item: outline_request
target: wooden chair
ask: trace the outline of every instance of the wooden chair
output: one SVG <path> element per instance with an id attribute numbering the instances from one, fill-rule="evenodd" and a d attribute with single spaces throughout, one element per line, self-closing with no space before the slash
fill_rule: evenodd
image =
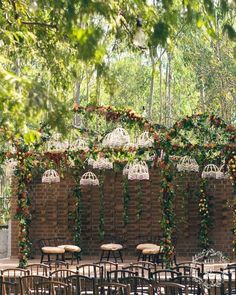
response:
<path id="1" fill-rule="evenodd" d="M 60 269 L 50 272 L 50 277 L 53 281 L 66 282 L 66 279 L 68 276 L 77 275 L 77 273 L 78 272 L 67 269 Z"/>
<path id="2" fill-rule="evenodd" d="M 148 295 L 150 290 L 150 280 L 147 278 L 142 277 L 138 276 L 126 276 L 128 277 L 123 277 L 118 279 L 118 282 L 123 284 L 130 285 L 131 289 L 131 294 L 145 295 L 146 294 Z"/>
<path id="3" fill-rule="evenodd" d="M 168 269 L 161 269 L 163 270 L 159 270 L 150 273 L 150 278 L 156 282 L 171 281 L 181 275 L 180 274 L 180 273 L 176 271 Z"/>
<path id="4" fill-rule="evenodd" d="M 123 278 L 136 276 L 139 274 L 137 273 L 132 271 L 126 270 L 115 270 L 117 271 L 113 271 L 107 272 L 107 278 L 109 282 L 119 282 L 120 279 L 125 279 Z"/>
<path id="5" fill-rule="evenodd" d="M 103 267 L 98 265 L 88 263 L 83 265 L 77 266 L 77 273 L 80 275 L 95 279 L 96 283 L 98 282 L 102 282 L 103 280 Z"/>
<path id="6" fill-rule="evenodd" d="M 114 270 L 118 270 L 118 263 L 116 263 L 109 261 L 101 261 L 103 262 L 98 262 L 94 263 L 94 264 L 99 266 L 103 268 L 103 277 L 104 281 L 107 281 L 107 272 L 114 271 Z"/>
<path id="7" fill-rule="evenodd" d="M 55 260 L 57 261 L 51 261 L 49 265 L 50 270 L 51 272 L 56 270 L 63 269 L 69 269 L 69 265 L 68 262 L 63 261 L 59 261 Z"/>
<path id="8" fill-rule="evenodd" d="M 224 273 L 221 271 L 209 271 L 204 273 L 203 274 L 203 285 L 205 289 L 206 292 L 204 293 L 211 295 L 217 295 L 222 294 L 220 295 L 225 295 L 225 281 L 229 282 L 228 283 L 228 294 L 234 294 L 236 293 L 232 293 L 231 280 L 231 274 L 229 273 Z"/>
<path id="9" fill-rule="evenodd" d="M 113 294 L 120 295 L 129 295 L 131 294 L 131 290 L 130 285 L 127 285 L 113 282 L 111 283 L 105 283 L 96 285 L 96 295 L 115 295 Z"/>
<path id="10" fill-rule="evenodd" d="M 176 263 L 176 267 L 188 266 L 191 267 L 199 268 L 200 270 L 200 274 L 204 273 L 204 263 L 191 261 L 184 261 L 180 263 Z"/>
<path id="11" fill-rule="evenodd" d="M 149 268 L 137 265 L 131 265 L 129 266 L 121 268 L 124 270 L 127 270 L 135 272 L 139 275 L 138 276 L 148 279 L 150 279 L 150 272 L 151 272 Z"/>
<path id="12" fill-rule="evenodd" d="M 79 274 L 75 275 L 69 276 L 66 278 L 66 283 L 70 285 L 72 294 L 73 295 L 81 294 L 86 295 L 91 294 L 89 295 L 95 294 L 95 287 L 96 283 L 95 278 L 88 277 L 83 275 L 78 275 Z"/>
<path id="13" fill-rule="evenodd" d="M 147 268 L 152 272 L 156 271 L 157 269 L 157 265 L 158 264 L 147 261 L 137 261 L 139 262 L 131 263 L 130 262 L 130 266 L 141 266 Z"/>
<path id="14" fill-rule="evenodd" d="M 229 277 L 230 275 L 230 282 L 225 281 L 224 286 L 225 284 L 225 294 L 236 294 L 236 264 L 229 264 L 224 268 L 219 269 L 222 271 L 224 276 L 225 276 L 226 273 Z"/>
<path id="15" fill-rule="evenodd" d="M 4 281 L 3 277 L 1 275 L 0 278 L 0 295 L 7 295 L 11 294 L 12 295 L 16 295 L 20 294 L 20 289 L 19 285 L 18 285 L 15 283 L 8 282 Z"/>
<path id="16" fill-rule="evenodd" d="M 26 267 L 26 268 L 29 272 L 30 275 L 37 275 L 48 276 L 49 274 L 50 269 L 49 265 L 39 263 L 36 263 L 32 264 L 28 264 Z"/>
<path id="17" fill-rule="evenodd" d="M 201 277 L 202 273 L 201 274 L 201 269 L 199 267 L 195 267 L 186 265 L 177 265 L 177 266 L 170 269 L 174 270 L 178 272 L 182 274 L 180 275 L 184 275 L 197 277 Z"/>
<path id="18" fill-rule="evenodd" d="M 154 295 L 158 294 L 165 295 L 188 295 L 188 288 L 185 286 L 184 285 L 172 282 L 152 282 L 150 289 L 149 294 Z"/>
<path id="19" fill-rule="evenodd" d="M 3 278 L 3 281 L 6 282 L 16 284 L 16 287 L 20 295 L 20 278 L 21 276 L 25 276 L 29 275 L 29 271 L 24 269 L 18 268 L 10 268 L 8 269 L 3 270 L 2 269 L 1 274 Z"/>
<path id="20" fill-rule="evenodd" d="M 49 281 L 49 277 L 42 276 L 36 275 L 28 275 L 26 276 L 20 277 L 20 285 L 21 295 L 35 294 L 36 292 L 36 285 L 40 283 L 47 282 Z"/>
<path id="21" fill-rule="evenodd" d="M 67 284 L 60 282 L 50 281 L 46 281 L 48 282 L 41 282 L 36 284 L 36 290 L 34 294 L 37 295 L 71 295 L 71 287 Z"/>
<path id="22" fill-rule="evenodd" d="M 192 295 L 199 295 L 204 294 L 204 290 L 203 281 L 201 278 L 198 278 L 195 276 L 182 275 L 178 277 L 174 279 L 173 278 L 173 282 L 178 283 L 184 285 L 188 288 L 188 293 Z"/>

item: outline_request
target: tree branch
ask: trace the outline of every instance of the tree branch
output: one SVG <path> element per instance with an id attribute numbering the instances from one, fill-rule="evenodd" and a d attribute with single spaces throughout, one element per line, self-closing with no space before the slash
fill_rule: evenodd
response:
<path id="1" fill-rule="evenodd" d="M 44 23 L 35 21 L 21 21 L 22 24 L 26 25 L 41 26 L 50 28 L 57 29 L 57 26 L 53 24 Z"/>

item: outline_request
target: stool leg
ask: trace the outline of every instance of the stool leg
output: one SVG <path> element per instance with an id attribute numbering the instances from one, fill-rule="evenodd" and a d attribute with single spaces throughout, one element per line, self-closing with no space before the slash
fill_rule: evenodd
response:
<path id="1" fill-rule="evenodd" d="M 103 259 L 104 253 L 104 250 L 102 250 L 102 251 L 100 259 L 100 263 Z"/>
<path id="2" fill-rule="evenodd" d="M 107 261 L 109 261 L 110 257 L 110 251 L 111 253 L 110 249 L 108 252 Z"/>
<path id="3" fill-rule="evenodd" d="M 142 252 L 143 251 L 139 251 L 138 257 L 137 261 L 140 261 L 141 256 Z"/>
<path id="4" fill-rule="evenodd" d="M 71 258 L 71 265 L 73 265 L 74 253 L 72 251 Z"/>
<path id="5" fill-rule="evenodd" d="M 65 253 L 62 253 L 61 257 L 62 255 L 62 261 L 65 261 Z"/>
<path id="6" fill-rule="evenodd" d="M 120 255 L 121 262 L 123 262 L 122 251 L 121 250 L 117 251 L 119 252 L 119 257 Z"/>
<path id="7" fill-rule="evenodd" d="M 49 263 L 50 261 L 50 254 L 47 254 L 48 260 Z"/>
<path id="8" fill-rule="evenodd" d="M 44 254 L 41 254 L 41 263 L 40 261 L 41 265 L 43 262 Z"/>
<path id="9" fill-rule="evenodd" d="M 117 263 L 117 258 L 115 254 L 116 254 L 115 251 L 112 251 L 112 253 L 116 263 Z"/>

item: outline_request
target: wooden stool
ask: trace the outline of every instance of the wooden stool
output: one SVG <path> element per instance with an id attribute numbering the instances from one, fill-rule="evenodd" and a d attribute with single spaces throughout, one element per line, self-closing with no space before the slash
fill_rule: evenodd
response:
<path id="1" fill-rule="evenodd" d="M 137 250 L 139 254 L 138 255 L 138 260 L 137 258 L 138 262 L 141 258 L 141 256 L 142 256 L 142 260 L 144 260 L 144 257 L 141 255 L 144 254 L 141 252 L 145 249 L 155 248 L 157 245 L 152 243 L 141 243 L 136 246 L 136 250 Z"/>
<path id="2" fill-rule="evenodd" d="M 65 259 L 64 255 L 65 253 L 65 249 L 57 247 L 49 246 L 45 246 L 41 248 L 42 255 L 41 256 L 41 263 L 45 262 L 43 261 L 44 255 L 47 255 L 48 260 L 47 261 L 49 264 L 51 261 L 51 257 L 49 256 L 53 255 L 56 255 L 56 260 L 59 260 L 59 255 L 61 255 L 61 260 L 64 261 Z"/>
<path id="3" fill-rule="evenodd" d="M 66 253 L 71 253 L 71 264 L 73 264 L 74 258 L 74 253 L 76 253 L 77 254 L 76 259 L 77 259 L 77 263 L 79 263 L 79 258 L 78 253 L 82 252 L 81 251 L 81 248 L 77 246 L 73 245 L 60 245 L 57 247 L 64 249 Z"/>
<path id="4" fill-rule="evenodd" d="M 112 253 L 112 255 L 114 259 L 116 263 L 118 258 L 123 262 L 122 254 L 121 251 L 123 250 L 123 246 L 120 244 L 113 243 L 110 243 L 106 244 L 102 244 L 100 247 L 100 248 L 102 251 L 100 259 L 100 263 L 104 258 L 106 258 L 108 262 Z M 107 252 L 107 254 L 105 257 L 105 253 Z M 117 254 L 119 255 L 116 255 Z"/>
<path id="5" fill-rule="evenodd" d="M 163 269 L 164 260 L 163 262 L 163 253 L 161 251 L 161 247 L 157 245 L 154 246 L 156 247 L 151 248 L 147 248 L 142 250 L 142 252 L 144 260 L 146 260 L 146 259 L 150 262 L 156 263 L 159 264 L 161 263 Z"/>

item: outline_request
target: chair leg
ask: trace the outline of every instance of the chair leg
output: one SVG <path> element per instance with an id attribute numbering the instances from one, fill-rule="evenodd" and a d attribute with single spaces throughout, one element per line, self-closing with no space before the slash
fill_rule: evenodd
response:
<path id="1" fill-rule="evenodd" d="M 50 262 L 50 254 L 47 254 L 48 260 L 49 264 Z"/>
<path id="2" fill-rule="evenodd" d="M 65 253 L 62 253 L 61 255 L 62 261 L 65 261 Z"/>

